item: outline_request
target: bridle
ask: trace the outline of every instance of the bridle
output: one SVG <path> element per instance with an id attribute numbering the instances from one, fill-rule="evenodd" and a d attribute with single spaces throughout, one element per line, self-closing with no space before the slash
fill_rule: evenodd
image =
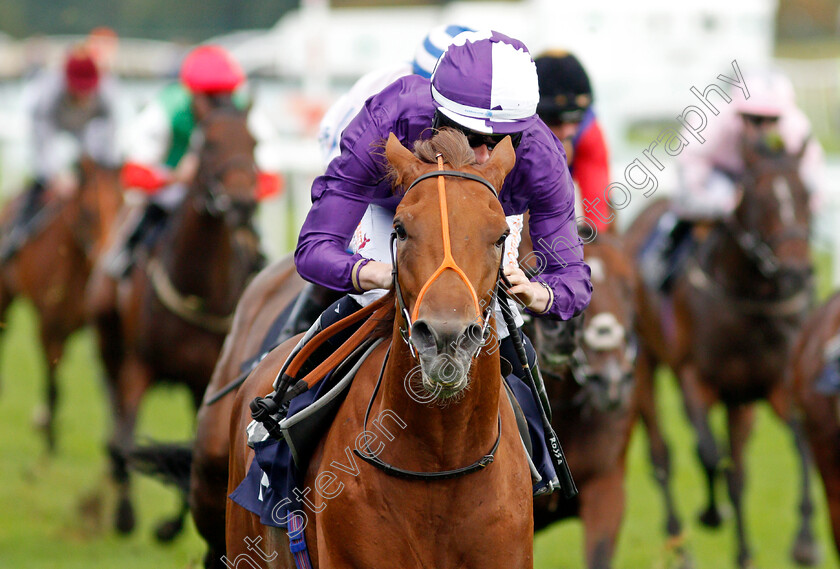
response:
<path id="1" fill-rule="evenodd" d="M 412 323 L 417 319 L 420 305 L 426 292 L 445 270 L 453 270 L 469 289 L 476 311 L 477 316 L 481 321 L 481 338 L 486 339 L 493 307 L 492 302 L 482 311 L 477 293 L 466 275 L 452 257 L 444 177 L 455 177 L 467 179 L 481 183 L 498 199 L 498 192 L 490 182 L 480 176 L 463 172 L 443 169 L 443 155 L 437 154 L 438 170 L 425 173 L 413 181 L 406 190 L 406 194 L 420 182 L 430 178 L 437 178 L 444 254 L 444 259 L 440 265 L 424 284 L 419 293 L 412 313 L 408 311 L 400 285 L 396 252 L 397 231 L 392 232 L 390 243 L 394 289 L 400 312 L 405 322 L 400 328 L 400 334 L 409 347 L 412 357 L 417 358 L 417 353 L 411 341 Z M 497 280 L 494 286 L 493 298 L 497 297 L 498 288 L 503 276 L 504 250 L 502 252 Z"/>
<path id="2" fill-rule="evenodd" d="M 499 195 L 492 184 L 480 176 L 457 171 L 444 170 L 442 155 L 437 153 L 438 170 L 421 175 L 407 188 L 406 193 L 423 180 L 435 177 L 438 179 L 438 188 L 444 249 L 444 260 L 435 272 L 424 284 L 418 296 L 413 312 L 410 314 L 405 304 L 398 278 L 398 267 L 395 250 L 396 230 L 391 236 L 392 273 L 396 295 L 400 310 L 406 322 L 407 330 L 401 327 L 400 332 L 412 355 L 416 359 L 416 353 L 411 342 L 411 322 L 417 318 L 419 305 L 425 293 L 433 282 L 447 269 L 455 271 L 469 289 L 477 312 L 477 317 L 482 319 L 482 338 L 486 338 L 487 331 L 492 312 L 492 304 L 482 313 L 476 292 L 466 275 L 452 257 L 449 231 L 444 176 L 463 178 L 479 182 L 490 190 L 496 198 Z M 364 453 L 354 448 L 354 453 L 360 458 L 391 476 L 412 480 L 435 481 L 457 478 L 483 469 L 493 462 L 501 440 L 501 415 L 499 411 L 497 419 L 497 436 L 490 451 L 469 466 L 437 472 L 424 472 L 405 470 L 386 463 L 371 450 L 366 439 Z M 390 347 L 384 358 L 376 385 L 366 410 L 362 429 L 366 428 L 370 412 L 383 379 L 386 366 L 390 352 Z M 502 253 L 499 271 L 494 290 L 494 299 L 498 290 L 499 283 L 503 275 L 502 268 L 505 257 Z"/>
<path id="3" fill-rule="evenodd" d="M 744 227 L 734 214 L 725 219 L 723 226 L 730 234 L 746 257 L 751 260 L 762 275 L 767 278 L 773 278 L 783 266 L 774 249 L 777 245 L 786 241 L 797 240 L 808 241 L 810 237 L 808 228 L 796 225 L 783 227 L 780 231 L 765 238 L 755 232 Z M 755 174 L 748 172 L 741 178 L 741 186 L 744 187 L 746 183 L 751 182 L 754 186 L 757 180 Z"/>
<path id="4" fill-rule="evenodd" d="M 235 204 L 222 180 L 227 172 L 234 168 L 240 168 L 251 171 L 256 175 L 257 169 L 254 159 L 245 153 L 241 153 L 230 157 L 218 168 L 214 172 L 204 171 L 202 179 L 202 184 L 205 189 L 204 195 L 200 205 L 206 213 L 214 217 L 221 217 L 228 213 Z"/>

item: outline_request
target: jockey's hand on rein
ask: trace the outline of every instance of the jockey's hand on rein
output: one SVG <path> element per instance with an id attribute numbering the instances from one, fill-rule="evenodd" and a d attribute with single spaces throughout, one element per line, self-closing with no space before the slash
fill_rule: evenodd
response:
<path id="1" fill-rule="evenodd" d="M 529 281 L 523 271 L 518 267 L 505 266 L 504 273 L 507 278 L 513 286 L 508 291 L 508 293 L 516 296 L 517 300 L 528 308 L 539 313 L 544 312 L 550 299 L 550 296 L 546 288 L 536 283 Z"/>

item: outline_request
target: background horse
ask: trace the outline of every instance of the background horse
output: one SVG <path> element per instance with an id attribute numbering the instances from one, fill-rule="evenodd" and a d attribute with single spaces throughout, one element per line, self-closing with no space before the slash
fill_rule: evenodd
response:
<path id="1" fill-rule="evenodd" d="M 804 423 L 816 463 L 821 474 L 826 494 L 836 548 L 840 553 L 840 397 L 835 390 L 819 389 L 815 386 L 828 365 L 838 358 L 837 340 L 840 334 L 840 293 L 836 293 L 828 301 L 813 312 L 805 324 L 793 351 L 790 368 L 796 403 L 803 412 Z"/>
<path id="2" fill-rule="evenodd" d="M 795 334 L 805 315 L 811 299 L 809 241 L 810 216 L 807 192 L 798 175 L 799 156 L 768 154 L 751 145 L 744 145 L 745 175 L 739 184 L 739 201 L 732 216 L 712 227 L 687 260 L 686 267 L 675 283 L 670 297 L 639 284 L 637 289 L 639 346 L 637 377 L 641 414 L 648 431 L 657 478 L 665 492 L 669 534 L 676 536 L 682 532 L 669 489 L 670 466 L 668 452 L 657 422 L 653 392 L 654 372 L 659 361 L 668 364 L 679 380 L 688 417 L 698 436 L 698 453 L 707 477 L 709 503 L 699 520 L 712 528 L 722 523 L 714 492 L 716 476 L 721 467 L 720 455 L 708 421 L 708 413 L 715 401 L 724 403 L 727 413 L 731 465 L 725 470 L 729 494 L 735 509 L 739 566 L 749 566 L 751 555 L 745 528 L 742 495 L 744 483 L 743 451 L 754 420 L 754 401 L 766 398 L 780 417 L 792 426 L 804 473 L 802 485 L 802 525 L 793 551 L 798 562 L 815 562 L 806 454 L 803 449 L 801 429 L 789 412 L 789 389 L 784 382 L 784 371 Z M 629 247 L 638 254 L 668 204 L 662 201 L 647 208 L 627 232 Z"/>
<path id="3" fill-rule="evenodd" d="M 133 445 L 133 432 L 140 403 L 145 392 L 154 382 L 166 380 L 186 384 L 197 407 L 209 381 L 236 303 L 249 278 L 258 267 L 261 258 L 256 234 L 252 227 L 252 217 L 256 207 L 256 170 L 254 155 L 255 142 L 246 125 L 246 112 L 225 107 L 213 110 L 200 126 L 203 136 L 197 174 L 180 209 L 176 212 L 146 260 L 137 264 L 127 283 L 120 283 L 115 304 L 111 306 L 99 299 L 92 299 L 107 376 L 115 425 L 108 447 L 118 488 L 117 530 L 129 532 L 135 526 L 125 456 Z"/>
<path id="4" fill-rule="evenodd" d="M 271 265 L 259 273 L 244 291 L 235 313 L 231 331 L 226 340 L 206 393 L 205 401 L 198 411 L 196 439 L 192 451 L 189 485 L 189 503 L 192 516 L 199 532 L 208 544 L 208 551 L 205 557 L 205 568 L 225 567 L 221 559 L 225 552 L 225 511 L 227 499 L 228 467 L 230 456 L 230 421 L 236 390 L 208 406 L 207 401 L 227 386 L 243 373 L 242 364 L 258 354 L 275 319 L 303 288 L 304 282 L 296 272 L 293 260 L 290 256 Z"/>
<path id="5" fill-rule="evenodd" d="M 625 458 L 635 416 L 633 405 L 633 369 L 635 353 L 633 334 L 633 300 L 634 270 L 616 237 L 602 233 L 584 246 L 584 259 L 591 268 L 593 288 L 592 300 L 584 313 L 583 329 L 576 335 L 570 334 L 568 325 L 536 317 L 527 330 L 537 352 L 552 410 L 552 424 L 560 439 L 580 494 L 574 501 L 564 501 L 558 493 L 534 498 L 535 529 L 539 530 L 558 520 L 579 515 L 584 526 L 586 559 L 589 569 L 610 567 L 624 509 Z M 572 357 L 558 356 L 571 352 L 570 341 L 575 347 Z M 585 242 L 593 237 L 580 232 Z"/>
<path id="6" fill-rule="evenodd" d="M 495 290 L 507 226 L 498 200 L 483 184 L 457 178 L 446 178 L 446 199 L 439 198 L 437 180 L 425 179 L 405 195 L 396 213 L 398 279 L 409 311 L 414 310 L 416 321 L 408 325 L 400 314 L 384 333 L 392 338 L 379 344 L 359 369 L 328 432 L 315 450 L 303 481 L 307 487 L 319 490 L 310 498 L 317 515 L 309 515 L 305 533 L 314 567 L 352 567 L 409 566 L 532 567 L 532 483 L 514 417 L 500 377 L 498 350 L 485 349 L 473 360 L 481 338 L 479 298 L 486 303 Z M 248 404 L 254 397 L 270 392 L 275 373 L 292 346 L 287 342 L 265 358 L 237 394 L 232 420 L 230 491 L 240 484 L 254 455 L 245 442 L 245 428 L 250 419 Z M 257 516 L 230 502 L 227 511 L 227 552 L 232 560 L 249 554 L 249 543 L 259 542 L 264 553 L 279 552 L 272 566 L 294 568 L 285 530 L 261 525 Z M 393 434 L 379 440 L 364 436 L 380 459 L 399 468 L 426 473 L 464 468 L 483 456 L 499 441 L 494 462 L 466 476 L 434 481 L 405 480 L 387 474 L 354 458 L 348 444 L 371 457 L 368 446 L 357 441 L 375 423 L 365 421 L 366 410 L 383 421 Z M 477 173 L 498 188 L 515 160 L 509 138 L 497 146 L 486 165 L 469 167 L 475 157 L 462 135 L 453 135 L 455 152 L 442 148 L 451 167 Z M 417 159 L 391 135 L 385 153 L 398 175 L 397 184 L 407 183 L 436 168 Z M 419 294 L 444 257 L 442 235 L 448 229 L 454 259 L 467 277 L 445 270 L 428 288 L 417 306 Z M 413 377 L 428 390 L 441 392 L 450 398 L 423 405 L 407 394 L 404 378 Z M 336 482 L 336 462 L 347 464 L 350 459 L 359 476 L 342 476 L 339 484 L 322 485 L 328 468 Z M 422 374 L 401 335 L 401 327 L 409 325 Z M 445 379 L 437 367 L 446 359 L 463 371 Z M 384 298 L 382 307 L 393 315 L 393 297 Z M 264 566 L 264 558 L 252 561 Z"/>
<path id="7" fill-rule="evenodd" d="M 122 195 L 118 180 L 119 170 L 102 167 L 84 156 L 79 164 L 80 182 L 79 187 L 68 200 L 55 198 L 44 206 L 38 215 L 43 221 L 18 252 L 0 267 L 0 316 L 4 318 L 7 310 L 13 299 L 18 296 L 28 298 L 33 304 L 39 316 L 39 331 L 47 368 L 46 381 L 46 406 L 38 415 L 37 421 L 45 430 L 48 449 L 54 451 L 56 443 L 55 413 L 58 397 L 56 370 L 62 356 L 67 338 L 86 323 L 84 308 L 80 301 L 93 266 L 103 248 L 113 220 L 121 204 Z M 5 207 L 0 216 L 7 226 L 21 202 L 22 195 Z M 8 226 L 2 230 L 8 235 Z"/>

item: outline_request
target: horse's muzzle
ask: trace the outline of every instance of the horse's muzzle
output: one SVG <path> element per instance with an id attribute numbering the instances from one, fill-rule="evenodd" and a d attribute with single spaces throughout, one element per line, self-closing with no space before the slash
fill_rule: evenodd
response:
<path id="1" fill-rule="evenodd" d="M 482 335 L 482 328 L 478 323 L 463 324 L 452 322 L 434 322 L 424 319 L 415 321 L 411 328 L 411 341 L 417 351 L 423 373 L 423 381 L 425 389 L 439 392 L 441 397 L 450 397 L 462 391 L 467 385 L 469 371 L 472 359 L 484 342 Z"/>

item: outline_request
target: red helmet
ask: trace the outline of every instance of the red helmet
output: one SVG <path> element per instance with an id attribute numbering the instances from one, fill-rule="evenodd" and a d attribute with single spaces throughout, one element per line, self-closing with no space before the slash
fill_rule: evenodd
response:
<path id="1" fill-rule="evenodd" d="M 76 94 L 86 94 L 95 90 L 99 82 L 99 72 L 96 64 L 93 58 L 89 52 L 85 50 L 75 50 L 67 56 L 64 68 L 67 87 L 70 92 Z"/>
<path id="2" fill-rule="evenodd" d="M 198 47 L 188 54 L 181 67 L 180 78 L 183 84 L 193 93 L 207 93 L 211 94 L 232 92 L 244 81 L 245 75 L 241 67 L 226 50 L 219 46 L 211 45 Z"/>

